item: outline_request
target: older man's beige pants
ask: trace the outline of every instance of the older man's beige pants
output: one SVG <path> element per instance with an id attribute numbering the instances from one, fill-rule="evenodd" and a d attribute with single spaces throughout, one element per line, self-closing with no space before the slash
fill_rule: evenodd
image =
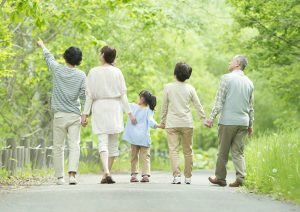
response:
<path id="1" fill-rule="evenodd" d="M 74 113 L 70 113 L 58 112 L 54 114 L 53 127 L 53 160 L 55 172 L 56 177 L 64 177 L 64 155 L 65 141 L 68 137 L 69 151 L 69 167 L 68 172 L 77 172 L 80 154 L 80 135 L 81 119 L 80 115 Z"/>
<path id="2" fill-rule="evenodd" d="M 166 129 L 167 133 L 167 136 L 169 149 L 170 159 L 173 173 L 173 177 L 181 175 L 179 156 L 179 151 L 180 143 L 182 143 L 183 153 L 184 154 L 185 166 L 184 173 L 185 177 L 189 178 L 192 176 L 193 158 L 192 144 L 193 142 L 193 128 L 168 128 Z"/>
<path id="3" fill-rule="evenodd" d="M 219 125 L 219 130 L 218 134 L 219 140 L 219 149 L 218 156 L 215 173 L 217 179 L 225 181 L 227 174 L 226 166 L 228 161 L 228 157 L 230 149 L 231 149 L 232 158 L 236 172 L 236 180 L 241 183 L 244 183 L 245 176 L 246 174 L 245 169 L 246 169 L 245 165 L 244 154 L 244 141 L 247 134 L 247 128 L 249 127 L 243 126 L 221 125 Z"/>

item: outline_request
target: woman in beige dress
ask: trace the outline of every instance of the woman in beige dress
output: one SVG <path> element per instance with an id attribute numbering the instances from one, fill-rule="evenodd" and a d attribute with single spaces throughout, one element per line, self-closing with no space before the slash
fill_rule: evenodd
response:
<path id="1" fill-rule="evenodd" d="M 128 114 L 131 121 L 134 125 L 136 123 L 136 119 L 131 113 L 126 94 L 127 90 L 122 71 L 113 65 L 116 57 L 116 50 L 109 46 L 104 46 L 100 52 L 100 59 L 101 65 L 90 70 L 87 79 L 86 100 L 82 120 L 82 124 L 86 126 L 90 110 L 92 110 L 92 129 L 94 134 L 97 134 L 99 142 L 99 151 L 103 167 L 104 174 L 101 182 L 102 184 L 106 183 L 110 184 L 115 182 L 112 178 L 110 173 L 115 157 L 119 155 L 118 144 L 118 135 L 124 130 L 123 117 L 123 110 Z"/>

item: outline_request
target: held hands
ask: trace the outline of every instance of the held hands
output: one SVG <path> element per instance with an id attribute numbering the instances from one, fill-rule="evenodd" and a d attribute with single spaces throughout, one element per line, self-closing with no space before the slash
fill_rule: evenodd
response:
<path id="1" fill-rule="evenodd" d="M 206 119 L 204 122 L 204 126 L 208 128 L 211 128 L 213 125 L 213 120 L 211 119 Z"/>
<path id="2" fill-rule="evenodd" d="M 135 125 L 137 124 L 137 120 L 136 119 L 132 114 L 133 113 L 129 113 L 128 115 L 130 119 L 132 124 Z"/>
<path id="3" fill-rule="evenodd" d="M 88 115 L 82 115 L 81 118 L 81 125 L 84 127 L 86 127 L 88 123 Z"/>
<path id="4" fill-rule="evenodd" d="M 155 128 L 158 128 L 165 129 L 165 124 L 159 123 L 161 124 L 156 124 Z"/>
<path id="5" fill-rule="evenodd" d="M 208 128 L 211 128 L 213 125 L 213 120 L 212 119 L 208 119 L 204 121 L 204 126 Z M 248 131 L 248 136 L 251 136 L 253 133 L 253 129 L 254 128 L 250 127 L 246 130 Z"/>

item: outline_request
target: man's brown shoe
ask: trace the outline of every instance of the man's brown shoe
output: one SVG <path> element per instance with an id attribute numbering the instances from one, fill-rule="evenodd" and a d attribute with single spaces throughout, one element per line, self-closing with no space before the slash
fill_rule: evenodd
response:
<path id="1" fill-rule="evenodd" d="M 225 180 L 220 180 L 215 177 L 209 177 L 208 180 L 213 184 L 215 184 L 223 187 L 227 185 L 227 184 Z"/>
<path id="2" fill-rule="evenodd" d="M 234 182 L 229 184 L 229 187 L 238 187 L 242 186 L 242 183 L 241 183 L 237 181 Z"/>

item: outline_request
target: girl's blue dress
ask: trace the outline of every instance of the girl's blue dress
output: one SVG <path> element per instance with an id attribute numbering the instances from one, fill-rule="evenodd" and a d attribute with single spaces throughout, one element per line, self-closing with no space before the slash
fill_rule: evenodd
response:
<path id="1" fill-rule="evenodd" d="M 147 147 L 150 147 L 151 142 L 150 133 L 150 128 L 154 128 L 155 129 L 156 122 L 155 122 L 153 117 L 154 113 L 149 107 L 143 108 L 137 104 L 131 103 L 130 106 L 132 114 L 134 115 L 137 121 L 137 125 L 133 125 L 130 120 L 129 118 L 127 121 L 126 126 L 124 130 L 123 137 L 123 139 L 131 144 Z"/>

